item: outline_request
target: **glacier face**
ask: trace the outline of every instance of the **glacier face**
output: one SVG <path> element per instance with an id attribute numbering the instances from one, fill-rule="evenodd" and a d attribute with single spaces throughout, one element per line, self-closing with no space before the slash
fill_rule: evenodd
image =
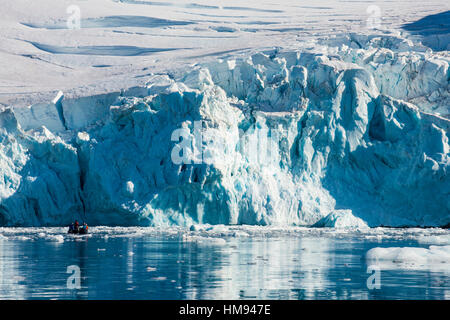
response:
<path id="1" fill-rule="evenodd" d="M 369 226 L 443 226 L 450 223 L 449 139 L 449 56 L 415 48 L 409 41 L 390 37 L 359 37 L 351 35 L 341 39 L 329 40 L 320 52 L 271 50 L 246 57 L 211 62 L 195 66 L 191 71 L 176 79 L 163 75 L 154 75 L 146 87 L 103 95 L 67 100 L 58 97 L 52 103 L 35 105 L 28 108 L 2 108 L 0 116 L 0 225 L 63 225 L 76 218 L 103 225 L 188 225 L 202 223 L 217 224 L 301 225 L 362 227 Z"/>

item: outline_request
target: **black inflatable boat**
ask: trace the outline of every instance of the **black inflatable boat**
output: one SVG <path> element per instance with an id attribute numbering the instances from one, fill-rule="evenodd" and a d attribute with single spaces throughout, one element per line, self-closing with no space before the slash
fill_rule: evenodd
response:
<path id="1" fill-rule="evenodd" d="M 73 224 L 69 226 L 68 234 L 88 234 L 88 226 L 85 224 L 84 224 L 80 226 L 77 224 Z"/>

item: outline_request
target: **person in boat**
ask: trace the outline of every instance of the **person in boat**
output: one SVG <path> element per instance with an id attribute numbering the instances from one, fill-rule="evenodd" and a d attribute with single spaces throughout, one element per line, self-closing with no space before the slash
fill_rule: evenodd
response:
<path id="1" fill-rule="evenodd" d="M 74 233 L 74 234 L 79 232 L 79 224 L 77 220 L 69 226 L 69 233 Z"/>
<path id="2" fill-rule="evenodd" d="M 87 234 L 88 232 L 88 226 L 84 221 L 81 227 L 80 226 L 79 233 L 82 234 Z"/>

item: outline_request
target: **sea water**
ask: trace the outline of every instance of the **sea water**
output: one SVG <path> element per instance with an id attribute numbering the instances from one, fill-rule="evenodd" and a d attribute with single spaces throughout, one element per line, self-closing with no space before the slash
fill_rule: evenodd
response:
<path id="1" fill-rule="evenodd" d="M 68 235 L 65 228 L 0 228 L 0 299 L 450 299 L 450 266 L 446 263 L 415 266 L 414 261 L 407 267 L 393 262 L 388 269 L 371 265 L 366 259 L 367 251 L 375 247 L 425 247 L 449 244 L 450 231 L 443 229 L 393 229 L 381 228 L 361 230 L 341 230 L 326 228 L 289 228 L 242 226 L 197 226 L 190 228 L 178 228 L 92 227 L 89 236 Z"/>

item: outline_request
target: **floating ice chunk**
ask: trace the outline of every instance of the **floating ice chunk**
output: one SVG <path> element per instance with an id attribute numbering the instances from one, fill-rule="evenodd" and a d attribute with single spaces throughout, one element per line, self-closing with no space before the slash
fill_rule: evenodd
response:
<path id="1" fill-rule="evenodd" d="M 228 230 L 227 226 L 220 224 L 218 225 L 211 226 L 205 229 L 207 231 L 213 233 L 220 233 L 228 231 Z"/>
<path id="2" fill-rule="evenodd" d="M 182 238 L 184 242 L 194 243 L 204 245 L 221 246 L 226 245 L 227 241 L 225 239 L 216 237 L 209 237 L 193 235 L 183 235 L 183 238 Z"/>
<path id="3" fill-rule="evenodd" d="M 33 241 L 33 238 L 25 236 L 16 236 L 18 237 L 14 237 L 13 239 L 23 241 L 31 241 L 29 240 Z"/>
<path id="4" fill-rule="evenodd" d="M 429 236 L 426 235 L 422 236 L 417 239 L 419 243 L 427 244 L 444 245 L 450 245 L 450 235 L 431 235 Z"/>
<path id="5" fill-rule="evenodd" d="M 431 246 L 428 248 L 406 247 L 397 247 L 383 248 L 379 247 L 371 249 L 366 253 L 366 260 L 368 265 L 376 265 L 383 269 L 418 269 L 443 270 L 450 273 L 449 265 L 450 263 L 450 245 L 445 246 Z"/>
<path id="6" fill-rule="evenodd" d="M 55 242 L 60 243 L 64 242 L 64 237 L 61 235 L 47 235 L 46 234 L 45 239 L 48 240 Z"/>

